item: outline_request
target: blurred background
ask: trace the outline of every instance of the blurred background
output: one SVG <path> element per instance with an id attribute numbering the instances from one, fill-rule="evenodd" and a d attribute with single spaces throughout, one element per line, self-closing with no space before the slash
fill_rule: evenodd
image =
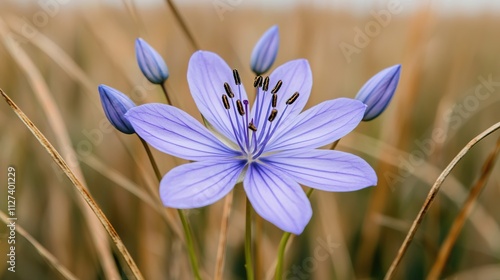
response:
<path id="1" fill-rule="evenodd" d="M 199 118 L 186 81 L 187 62 L 197 48 L 213 51 L 221 55 L 231 67 L 238 68 L 244 84 L 249 85 L 254 80 L 249 65 L 251 51 L 262 33 L 275 24 L 280 27 L 280 48 L 274 68 L 290 59 L 307 58 L 311 64 L 314 80 L 313 91 L 307 107 L 336 97 L 352 97 L 371 76 L 391 65 L 402 64 L 402 74 L 397 92 L 387 111 L 374 121 L 364 123 L 341 141 L 337 149 L 357 154 L 367 160 L 378 173 L 379 186 L 350 193 L 314 192 L 311 198 L 314 211 L 313 217 L 303 234 L 294 238 L 286 258 L 283 279 L 381 279 L 387 271 L 434 181 L 453 158 L 471 139 L 500 120 L 500 1 L 298 1 L 201 0 L 175 1 L 175 6 L 194 38 L 190 40 L 167 1 L 1 0 L 0 8 L 0 86 L 19 106 L 65 158 L 74 172 L 82 179 L 124 242 L 146 279 L 192 279 L 183 239 L 179 235 L 180 222 L 174 212 L 158 206 L 156 189 L 158 184 L 138 137 L 118 133 L 110 127 L 102 111 L 97 92 L 97 84 L 105 84 L 121 90 L 138 104 L 165 101 L 160 87 L 151 85 L 141 74 L 135 60 L 134 39 L 141 36 L 158 50 L 169 66 L 170 76 L 166 84 L 174 105 Z M 7 212 L 7 169 L 10 165 L 16 169 L 16 222 L 78 279 L 128 279 L 130 274 L 100 225 L 82 202 L 74 187 L 8 105 L 3 100 L 0 104 L 0 137 L 1 211 Z M 424 279 L 436 262 L 436 257 L 470 190 L 478 180 L 499 136 L 497 131 L 469 151 L 447 178 L 397 270 L 396 279 Z M 500 279 L 500 168 L 495 165 L 443 268 L 441 279 Z M 16 273 L 8 272 L 9 228 L 2 226 L 0 230 L 0 279 L 65 279 L 23 235 L 16 234 Z M 195 235 L 196 248 L 204 279 L 213 279 L 220 230 L 223 199 L 212 206 L 186 211 Z M 244 191 L 237 185 L 230 219 L 224 279 L 245 279 L 244 258 Z M 272 225 L 257 218 L 256 279 L 272 279 L 281 232 Z M 184 162 L 153 150 L 162 174 Z M 328 252 L 328 257 L 318 257 L 317 250 Z"/>

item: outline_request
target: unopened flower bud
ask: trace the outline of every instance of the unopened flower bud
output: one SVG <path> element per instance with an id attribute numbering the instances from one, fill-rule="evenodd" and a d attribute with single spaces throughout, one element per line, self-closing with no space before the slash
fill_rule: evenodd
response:
<path id="1" fill-rule="evenodd" d="M 136 132 L 130 122 L 124 116 L 127 111 L 131 108 L 136 106 L 131 99 L 121 92 L 115 89 L 105 85 L 99 85 L 98 89 L 100 96 L 102 106 L 106 116 L 112 125 L 117 129 L 123 133 L 128 134 L 132 134 Z"/>
<path id="2" fill-rule="evenodd" d="M 368 106 L 363 117 L 363 121 L 368 121 L 373 119 L 380 115 L 386 108 L 390 102 L 398 85 L 400 75 L 401 65 L 399 64 L 385 69 L 376 74 L 369 80 L 364 85 L 357 94 L 355 98 Z"/>
<path id="3" fill-rule="evenodd" d="M 256 75 L 260 75 L 268 71 L 274 62 L 277 55 L 279 44 L 279 33 L 278 26 L 274 25 L 265 32 L 254 47 L 251 57 L 251 69 Z"/>
<path id="4" fill-rule="evenodd" d="M 140 68 L 144 76 L 152 83 L 157 84 L 161 84 L 165 82 L 169 76 L 169 72 L 167 66 L 165 62 L 159 53 L 145 41 L 141 38 L 137 38 L 135 44 L 135 48 L 137 61 Z"/>

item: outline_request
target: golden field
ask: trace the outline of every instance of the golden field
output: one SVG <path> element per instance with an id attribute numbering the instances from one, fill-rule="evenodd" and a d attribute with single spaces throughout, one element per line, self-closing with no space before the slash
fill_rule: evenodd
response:
<path id="1" fill-rule="evenodd" d="M 186 74 L 189 57 L 197 48 L 217 52 L 233 67 L 239 70 L 244 84 L 250 85 L 254 77 L 249 67 L 250 55 L 254 45 L 264 31 L 276 23 L 280 32 L 280 47 L 275 67 L 291 59 L 307 58 L 312 68 L 314 83 L 308 107 L 336 97 L 354 97 L 365 81 L 382 69 L 395 64 L 403 64 L 399 86 L 387 111 L 374 121 L 362 123 L 339 143 L 337 149 L 353 153 L 367 160 L 378 173 L 378 186 L 351 193 L 314 192 L 311 197 L 314 214 L 304 233 L 294 237 L 286 256 L 283 279 L 383 279 L 429 192 L 441 173 L 469 141 L 500 121 L 500 18 L 494 12 L 472 15 L 457 11 L 439 13 L 423 3 L 411 9 L 396 1 L 370 8 L 367 13 L 356 13 L 310 5 L 305 1 L 293 6 L 273 5 L 262 7 L 239 1 L 208 1 L 195 5 L 175 5 L 195 41 L 190 40 L 167 2 L 152 6 L 125 0 L 119 5 L 92 4 L 76 6 L 66 1 L 53 0 L 51 8 L 44 9 L 40 4 L 22 5 L 13 1 L 0 3 L 0 87 L 34 123 L 59 152 L 101 208 L 146 279 L 193 279 L 176 211 L 161 207 L 157 199 L 158 183 L 140 141 L 132 135 L 122 135 L 110 126 L 102 111 L 97 90 L 100 83 L 122 90 L 138 104 L 166 101 L 159 87 L 151 85 L 142 75 L 135 60 L 134 39 L 141 36 L 158 50 L 168 64 L 170 76 L 166 84 L 174 105 L 201 119 L 189 91 Z M 123 258 L 71 182 L 54 162 L 47 152 L 3 99 L 0 105 L 0 175 L 1 212 L 8 215 L 8 167 L 15 168 L 15 212 L 17 231 L 15 238 L 15 272 L 9 271 L 10 228 L 2 226 L 0 232 L 0 279 L 72 279 L 59 271 L 68 271 L 79 279 L 134 279 Z M 495 131 L 468 151 L 445 179 L 398 267 L 394 279 L 423 279 L 440 267 L 439 279 L 497 279 L 500 273 L 500 167 L 495 163 L 500 133 Z M 185 211 L 194 232 L 195 246 L 203 279 L 214 279 L 224 199 L 213 205 Z M 244 255 L 245 195 L 242 186 L 236 186 L 229 220 L 223 279 L 245 279 Z M 256 279 L 272 279 L 281 231 L 266 221 L 256 218 L 254 242 Z M 162 174 L 186 161 L 152 150 Z M 450 236 L 455 238 L 449 256 L 440 264 L 437 258 Z M 44 250 L 55 258 L 47 260 L 39 250 Z M 460 214 L 471 205 L 469 216 Z M 317 255 L 320 247 L 329 255 Z M 478 195 L 466 200 L 470 193 Z"/>

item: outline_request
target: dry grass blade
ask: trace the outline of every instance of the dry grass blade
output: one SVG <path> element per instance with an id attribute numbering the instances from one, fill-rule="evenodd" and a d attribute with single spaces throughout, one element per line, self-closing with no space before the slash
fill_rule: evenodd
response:
<path id="1" fill-rule="evenodd" d="M 42 33 L 38 32 L 35 28 L 32 35 L 30 32 L 30 36 L 26 36 L 22 31 L 23 26 L 26 26 L 26 19 L 21 19 L 17 17 L 13 17 L 7 22 L 14 31 L 28 40 L 45 53 L 71 77 L 85 87 L 88 96 L 95 106 L 100 107 L 100 102 L 95 92 L 97 88 L 97 84 L 95 84 L 81 68 L 63 49 Z"/>
<path id="2" fill-rule="evenodd" d="M 223 211 L 221 219 L 221 225 L 219 239 L 216 259 L 216 263 L 214 277 L 215 280 L 220 280 L 223 276 L 223 271 L 225 260 L 226 245 L 227 241 L 228 224 L 232 206 L 233 198 L 234 195 L 232 191 L 226 197 L 224 202 Z"/>
<path id="3" fill-rule="evenodd" d="M 132 272 L 136 279 L 143 279 L 142 275 L 139 270 L 122 241 L 109 221 L 81 182 L 71 170 L 65 161 L 53 146 L 47 139 L 38 129 L 33 123 L 7 95 L 4 91 L 0 89 L 0 92 L 8 104 L 33 134 L 57 164 L 70 180 L 85 201 L 90 207 L 106 230 Z"/>
<path id="4" fill-rule="evenodd" d="M 427 197 L 420 211 L 414 221 L 404 241 L 400 248 L 396 257 L 393 261 L 384 279 L 388 280 L 393 278 L 396 269 L 405 253 L 415 234 L 424 216 L 434 200 L 442 184 L 448 175 L 455 166 L 467 153 L 473 146 L 493 132 L 500 128 L 500 122 L 490 127 L 474 138 L 460 151 L 450 163 L 443 171 L 437 179 L 429 192 Z"/>
<path id="5" fill-rule="evenodd" d="M 81 157 L 81 161 L 85 163 L 104 176 L 117 184 L 153 208 L 158 212 L 161 213 L 162 209 L 158 207 L 150 196 L 147 192 L 139 188 L 135 183 L 131 181 L 120 173 L 104 164 L 102 161 L 93 155 L 89 155 L 85 157 Z"/>
<path id="6" fill-rule="evenodd" d="M 67 130 L 64 123 L 64 119 L 41 73 L 34 63 L 30 58 L 11 36 L 10 32 L 2 19 L 0 17 L 0 33 L 7 50 L 24 73 L 40 104 L 43 111 L 47 118 L 50 125 L 54 132 L 58 146 L 62 152 L 62 155 L 68 162 L 75 175 L 81 182 L 83 187 L 86 188 L 86 183 L 74 150 Z M 105 233 L 102 228 L 98 226 L 99 223 L 91 211 L 81 199 L 77 199 L 77 203 L 84 215 L 89 228 L 92 237 L 106 277 L 112 279 L 119 278 L 119 274 L 112 255 L 109 249 L 109 244 Z"/>
<path id="7" fill-rule="evenodd" d="M 182 17 L 179 11 L 176 6 L 173 2 L 172 0 L 166 0 L 167 4 L 171 10 L 179 24 L 180 24 L 181 28 L 188 38 L 192 46 L 195 50 L 199 50 L 200 48 L 195 39 L 192 33 L 189 29 L 185 21 Z"/>
<path id="8" fill-rule="evenodd" d="M 79 279 L 75 276 L 65 267 L 44 247 L 26 231 L 20 225 L 16 224 L 16 231 L 22 236 L 30 243 L 31 243 L 41 256 L 51 265 L 66 279 L 74 280 Z M 9 224 L 10 222 L 9 218 L 4 212 L 0 210 L 0 218 L 4 223 Z"/>
<path id="9" fill-rule="evenodd" d="M 444 267 L 454 245 L 459 236 L 464 224 L 470 213 L 476 201 L 486 184 L 490 176 L 496 161 L 500 152 L 500 137 L 497 141 L 495 148 L 488 157 L 483 166 L 481 176 L 470 191 L 469 195 L 458 215 L 455 219 L 448 234 L 439 251 L 436 261 L 435 261 L 427 278 L 429 280 L 438 279 Z"/>
<path id="10" fill-rule="evenodd" d="M 409 158 L 410 154 L 396 148 L 376 139 L 357 132 L 351 132 L 357 140 L 354 144 L 348 141 L 344 142 L 344 146 L 353 149 L 379 159 L 397 168 L 400 158 Z M 500 241 L 498 237 L 500 234 L 500 227 L 497 221 L 487 209 L 480 204 L 477 204 L 475 210 L 471 215 L 471 223 L 489 247 L 494 251 L 500 251 Z M 466 189 L 456 177 L 451 174 L 448 177 L 448 185 L 449 187 L 442 189 L 442 193 L 459 208 L 460 208 L 467 195 Z M 437 178 L 442 170 L 430 163 L 424 162 L 421 168 L 416 168 L 411 175 L 425 183 L 431 186 L 435 183 L 431 178 Z M 378 214 L 376 217 L 377 224 L 380 220 Z M 378 151 L 384 150 L 384 157 Z M 404 229 L 406 233 L 410 225 Z"/>

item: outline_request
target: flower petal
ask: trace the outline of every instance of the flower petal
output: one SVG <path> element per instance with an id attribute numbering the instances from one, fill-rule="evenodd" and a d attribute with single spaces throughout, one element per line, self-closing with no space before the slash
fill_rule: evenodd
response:
<path id="1" fill-rule="evenodd" d="M 231 108 L 231 110 L 225 110 L 222 100 L 222 95 L 225 93 L 224 86 L 225 81 L 229 84 L 235 96 L 231 101 L 235 99 L 248 100 L 245 90 L 243 85 L 236 86 L 233 76 L 233 73 L 231 69 L 221 57 L 214 53 L 206 51 L 197 51 L 192 56 L 189 63 L 187 76 L 190 90 L 194 100 L 200 112 L 212 126 L 229 139 L 236 143 L 235 137 L 228 114 L 229 113 L 232 119 L 236 119 L 236 111 Z"/>
<path id="2" fill-rule="evenodd" d="M 271 139 L 265 151 L 301 149 L 313 149 L 331 143 L 347 134 L 355 128 L 362 119 L 366 106 L 362 102 L 348 98 L 340 98 L 332 100 L 326 101 L 315 106 L 302 113 L 285 126 L 278 129 Z"/>
<path id="3" fill-rule="evenodd" d="M 288 174 L 301 184 L 321 190 L 341 192 L 358 190 L 366 187 L 376 185 L 377 181 L 377 177 L 371 166 L 365 161 L 359 157 L 348 153 L 338 151 L 326 150 L 304 150 L 300 151 L 293 151 L 278 153 L 262 158 L 262 161 L 274 166 L 284 172 Z"/>
<path id="4" fill-rule="evenodd" d="M 286 232 L 290 232 L 298 235 L 302 232 L 312 216 L 312 209 L 309 200 L 298 183 L 282 172 L 270 165 L 264 165 L 253 162 L 249 167 L 244 182 L 244 188 L 251 203 L 257 213 L 262 217 Z"/>
<path id="5" fill-rule="evenodd" d="M 238 154 L 239 153 L 227 147 L 196 120 L 185 112 L 175 107 L 162 104 L 146 104 L 129 109 L 125 116 L 132 124 L 137 134 L 158 150 L 182 158 L 189 160 L 212 160 L 215 158 L 227 158 Z"/>
<path id="6" fill-rule="evenodd" d="M 278 110 L 278 118 L 283 118 L 283 122 L 298 115 L 303 109 L 309 98 L 312 86 L 312 73 L 308 61 L 304 59 L 299 59 L 290 61 L 280 66 L 273 71 L 269 77 L 269 92 L 264 93 L 260 88 L 258 95 L 265 101 L 260 101 L 260 104 L 265 104 L 258 106 L 254 105 L 252 109 L 252 115 L 255 120 L 255 124 L 258 128 L 262 127 L 266 121 L 267 123 L 268 115 L 265 115 L 268 107 L 272 99 L 272 95 L 270 93 L 280 79 L 282 81 L 282 85 L 277 93 L 278 99 L 276 110 Z M 299 92 L 299 98 L 285 110 L 286 102 L 295 92 Z M 256 112 L 260 110 L 260 114 Z"/>
<path id="7" fill-rule="evenodd" d="M 245 165 L 244 161 L 238 160 L 224 160 L 222 161 L 206 161 L 190 163 L 179 166 L 173 169 L 164 176 L 160 183 L 160 196 L 162 201 L 165 206 L 181 209 L 185 209 L 201 207 L 214 203 L 223 197 L 233 189 Z"/>

